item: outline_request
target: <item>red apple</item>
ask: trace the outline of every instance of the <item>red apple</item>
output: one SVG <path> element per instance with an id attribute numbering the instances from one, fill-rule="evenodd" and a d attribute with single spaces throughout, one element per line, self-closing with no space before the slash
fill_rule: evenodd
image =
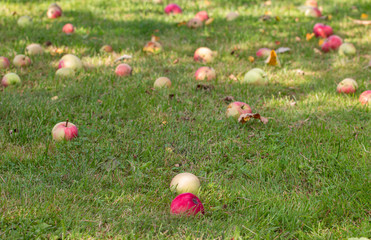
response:
<path id="1" fill-rule="evenodd" d="M 165 10 L 164 10 L 166 14 L 181 14 L 182 12 L 182 11 L 181 7 L 176 4 L 172 3 L 170 4 L 168 4 L 165 8 Z"/>
<path id="2" fill-rule="evenodd" d="M 239 118 L 241 114 L 252 113 L 251 107 L 247 104 L 243 102 L 233 102 L 229 104 L 226 113 L 227 117 L 232 117 L 236 119 L 238 119 Z"/>
<path id="3" fill-rule="evenodd" d="M 171 213 L 175 215 L 183 215 L 194 216 L 200 213 L 204 214 L 204 207 L 198 197 L 191 193 L 184 193 L 179 195 L 172 201 L 171 206 Z"/>
<path id="4" fill-rule="evenodd" d="M 103 45 L 105 46 L 101 46 L 103 47 L 99 50 L 102 52 L 107 52 L 108 53 L 113 52 L 113 50 L 112 46 L 108 45 Z"/>
<path id="5" fill-rule="evenodd" d="M 132 74 L 132 68 L 127 64 L 120 64 L 116 67 L 115 71 L 116 75 L 121 77 L 122 76 L 128 76 Z"/>
<path id="6" fill-rule="evenodd" d="M 58 68 L 71 68 L 75 70 L 77 69 L 81 69 L 83 66 L 83 65 L 80 59 L 76 56 L 72 54 L 67 54 L 63 56 L 59 62 Z"/>
<path id="7" fill-rule="evenodd" d="M 24 55 L 20 54 L 21 55 L 16 55 L 14 59 L 13 60 L 13 64 L 17 67 L 25 67 L 30 65 L 31 63 L 31 59 L 28 57 Z"/>
<path id="8" fill-rule="evenodd" d="M 353 79 L 349 78 L 346 78 L 339 83 L 337 87 L 337 92 L 341 93 L 350 94 L 348 93 L 353 93 L 357 90 L 358 86 L 357 82 Z"/>
<path id="9" fill-rule="evenodd" d="M 196 50 L 194 54 L 194 61 L 198 62 L 202 62 L 206 63 L 211 62 L 213 61 L 216 55 L 216 52 L 214 52 L 208 48 L 204 47 L 201 47 Z"/>
<path id="10" fill-rule="evenodd" d="M 192 28 L 199 28 L 203 26 L 203 24 L 202 20 L 196 17 L 192 19 L 187 22 L 187 27 Z"/>
<path id="11" fill-rule="evenodd" d="M 195 72 L 195 76 L 196 80 L 201 80 L 199 81 L 205 80 L 210 81 L 216 78 L 216 73 L 214 69 L 213 68 L 204 66 L 205 67 L 201 67 Z"/>
<path id="12" fill-rule="evenodd" d="M 59 18 L 62 14 L 62 9 L 56 4 L 51 4 L 53 5 L 49 6 L 47 13 L 48 18 L 52 19 Z"/>
<path id="13" fill-rule="evenodd" d="M 171 80 L 169 78 L 165 77 L 161 77 L 157 79 L 156 80 L 154 83 L 154 87 L 157 88 L 167 88 L 171 87 Z"/>
<path id="14" fill-rule="evenodd" d="M 9 86 L 10 85 L 16 85 L 21 83 L 21 80 L 19 76 L 15 73 L 9 73 L 5 75 L 2 79 L 2 80 L 1 84 L 5 87 Z"/>
<path id="15" fill-rule="evenodd" d="M 342 44 L 342 40 L 339 36 L 335 35 L 331 35 L 330 37 L 326 39 L 324 43 L 323 43 L 321 47 L 323 52 L 327 52 L 331 50 L 337 50 Z"/>
<path id="16" fill-rule="evenodd" d="M 333 31 L 331 27 L 327 25 L 325 25 L 321 23 L 316 23 L 313 28 L 313 32 L 314 32 L 316 37 L 320 37 L 325 38 L 331 36 L 333 33 Z"/>
<path id="17" fill-rule="evenodd" d="M 68 141 L 78 136 L 78 131 L 77 127 L 73 124 L 68 122 L 68 120 L 65 122 L 61 122 L 55 125 L 53 129 L 52 130 L 52 136 L 55 141 L 61 141 L 66 140 Z"/>
<path id="18" fill-rule="evenodd" d="M 265 48 L 261 48 L 256 52 L 256 56 L 260 58 L 263 57 L 265 58 L 269 56 L 271 52 L 271 49 Z"/>
<path id="19" fill-rule="evenodd" d="M 72 24 L 68 23 L 69 24 L 65 24 L 63 27 L 62 31 L 68 35 L 72 34 L 73 32 L 74 34 L 74 26 Z"/>
<path id="20" fill-rule="evenodd" d="M 209 19 L 208 13 L 205 11 L 201 11 L 197 13 L 195 17 L 200 19 L 201 21 L 205 21 Z"/>
<path id="21" fill-rule="evenodd" d="M 366 90 L 368 91 L 365 91 L 360 95 L 359 100 L 362 105 L 366 105 L 371 103 L 371 90 Z"/>
<path id="22" fill-rule="evenodd" d="M 4 69 L 9 68 L 10 64 L 10 63 L 8 59 L 8 58 L 0 56 L 0 69 Z"/>
<path id="23" fill-rule="evenodd" d="M 313 17 L 317 17 L 317 18 L 322 16 L 321 11 L 317 8 L 315 7 L 311 7 L 309 8 L 305 11 L 305 15 L 308 16 Z"/>

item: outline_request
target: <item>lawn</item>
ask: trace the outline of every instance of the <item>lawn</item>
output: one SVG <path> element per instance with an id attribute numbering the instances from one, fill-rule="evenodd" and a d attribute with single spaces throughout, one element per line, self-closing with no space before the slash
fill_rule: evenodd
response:
<path id="1" fill-rule="evenodd" d="M 60 19 L 47 19 L 46 12 L 51 1 L 0 0 L 0 55 L 12 59 L 17 54 L 23 54 L 26 46 L 32 43 L 43 44 L 47 53 L 41 56 L 32 56 L 32 65 L 25 68 L 0 69 L 0 78 L 8 72 L 16 72 L 22 79 L 22 85 L 0 88 L 0 239 L 347 239 L 353 237 L 371 237 L 370 165 L 371 137 L 370 107 L 359 104 L 359 94 L 370 89 L 371 69 L 366 67 L 371 58 L 371 27 L 353 23 L 350 18 L 360 19 L 362 12 L 371 16 L 371 6 L 367 0 L 345 0 L 319 1 L 325 15 L 331 15 L 330 19 L 318 19 L 304 16 L 297 8 L 306 1 L 292 0 L 273 1 L 269 6 L 262 1 L 224 0 L 176 1 L 184 10 L 182 15 L 167 16 L 163 11 L 167 2 L 158 5 L 149 0 L 72 0 L 59 2 L 64 12 Z M 199 177 L 202 186 L 198 195 L 205 208 L 205 216 L 179 217 L 170 214 L 170 204 L 176 196 L 169 188 L 170 180 L 180 172 L 190 172 Z M 336 51 L 324 54 L 314 50 L 320 48 L 315 37 L 307 41 L 306 36 L 319 21 L 332 26 L 335 33 L 356 46 L 357 55 L 341 58 Z M 193 52 L 203 45 L 219 53 L 214 62 L 207 64 L 216 70 L 218 79 L 208 82 L 196 82 L 193 73 L 204 64 L 193 61 Z M 249 104 L 253 110 L 268 118 L 266 125 L 256 120 L 243 124 L 225 116 L 229 97 Z M 82 58 L 85 67 L 73 78 L 60 79 L 55 77 L 58 61 L 67 52 Z M 79 128 L 79 137 L 67 142 L 53 142 L 51 131 L 54 125 L 67 119 Z M 278 54 L 282 67 L 268 66 L 254 54 L 260 47 L 290 47 L 291 52 Z M 231 74 L 240 80 L 249 69 L 260 67 L 269 75 L 269 84 L 265 86 L 250 86 L 230 79 Z M 206 10 L 214 20 L 208 25 L 198 29 L 190 29 L 177 23 L 189 20 L 200 10 Z M 132 76 L 120 78 L 114 75 L 116 57 L 124 54 L 134 56 L 124 62 L 134 67 Z M 348 77 L 355 79 L 359 87 L 356 93 L 347 95 L 336 93 L 337 83 Z M 146 54 L 141 49 L 156 34 L 164 50 L 158 54 Z M 153 82 L 162 75 L 170 78 L 173 85 L 168 89 L 153 89 Z M 17 26 L 17 19 L 24 14 L 33 18 L 32 26 L 24 28 Z M 73 35 L 63 34 L 62 26 L 70 22 L 77 28 Z M 235 21 L 225 21 L 225 14 L 236 10 L 240 15 Z M 102 53 L 99 48 L 109 43 L 117 54 Z M 259 19 L 269 10 L 272 18 L 266 21 Z M 48 40 L 52 45 L 48 48 L 44 45 Z M 255 56 L 255 61 L 251 62 L 248 56 Z"/>

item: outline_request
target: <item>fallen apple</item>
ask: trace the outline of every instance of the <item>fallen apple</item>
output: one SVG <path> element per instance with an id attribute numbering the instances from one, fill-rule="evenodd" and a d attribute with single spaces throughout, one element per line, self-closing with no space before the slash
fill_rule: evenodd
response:
<path id="1" fill-rule="evenodd" d="M 113 50 L 112 46 L 108 45 L 105 45 L 101 47 L 100 51 L 103 52 L 107 52 L 108 53 L 113 52 Z"/>
<path id="2" fill-rule="evenodd" d="M 75 71 L 71 68 L 61 68 L 56 71 L 56 76 L 59 77 L 63 78 L 70 77 L 74 77 L 75 75 Z"/>
<path id="3" fill-rule="evenodd" d="M 226 115 L 229 119 L 229 117 L 233 117 L 233 118 L 237 119 L 241 116 L 240 115 L 248 113 L 252 113 L 252 111 L 251 107 L 247 104 L 243 102 L 233 102 L 229 104 L 227 108 Z"/>
<path id="4" fill-rule="evenodd" d="M 162 45 L 158 42 L 154 41 L 150 41 L 144 46 L 143 51 L 148 53 L 152 53 L 156 54 L 162 51 Z"/>
<path id="5" fill-rule="evenodd" d="M 122 76 L 128 76 L 132 74 L 132 68 L 127 64 L 120 64 L 116 67 L 115 72 L 116 75 L 121 77 Z"/>
<path id="6" fill-rule="evenodd" d="M 199 62 L 208 63 L 213 61 L 217 54 L 218 53 L 214 52 L 208 48 L 206 47 L 201 47 L 197 49 L 194 54 L 194 61 Z"/>
<path id="7" fill-rule="evenodd" d="M 318 37 L 326 38 L 332 35 L 333 33 L 333 31 L 331 27 L 327 25 L 325 25 L 321 23 L 318 23 L 314 25 L 313 30 L 313 32 L 317 38 Z"/>
<path id="8" fill-rule="evenodd" d="M 362 105 L 367 105 L 371 103 L 371 90 L 366 90 L 368 91 L 365 91 L 360 95 L 359 100 Z"/>
<path id="9" fill-rule="evenodd" d="M 214 69 L 213 68 L 204 66 L 205 67 L 200 67 L 195 73 L 195 79 L 198 80 L 202 81 L 205 80 L 210 81 L 216 78 L 216 73 Z"/>
<path id="10" fill-rule="evenodd" d="M 318 18 L 322 16 L 321 11 L 316 7 L 312 7 L 308 8 L 305 12 L 305 16 L 314 17 Z"/>
<path id="11" fill-rule="evenodd" d="M 166 6 L 164 10 L 166 14 L 181 14 L 182 12 L 182 10 L 180 6 L 174 3 L 170 3 L 172 4 L 169 4 Z"/>
<path id="12" fill-rule="evenodd" d="M 200 19 L 201 21 L 205 21 L 209 19 L 208 13 L 205 11 L 201 11 L 197 13 L 195 17 Z"/>
<path id="13" fill-rule="evenodd" d="M 343 43 L 339 48 L 339 54 L 342 55 L 354 55 L 356 54 L 356 50 L 355 46 L 351 43 Z"/>
<path id="14" fill-rule="evenodd" d="M 17 24 L 21 27 L 26 27 L 31 25 L 32 23 L 32 19 L 28 16 L 22 16 L 18 19 Z"/>
<path id="15" fill-rule="evenodd" d="M 192 193 L 196 195 L 197 195 L 200 187 L 200 182 L 198 178 L 198 177 L 193 174 L 185 172 L 186 173 L 181 173 L 175 176 L 172 180 L 170 184 L 171 191 L 175 191 L 179 194 L 186 193 Z"/>
<path id="16" fill-rule="evenodd" d="M 260 58 L 265 58 L 269 56 L 271 52 L 271 49 L 265 48 L 261 48 L 256 52 L 256 56 Z"/>
<path id="17" fill-rule="evenodd" d="M 203 23 L 201 19 L 196 17 L 192 19 L 187 22 L 187 27 L 192 28 L 199 28 L 203 26 Z"/>
<path id="18" fill-rule="evenodd" d="M 58 68 L 71 68 L 75 70 L 80 69 L 84 66 L 83 65 L 80 59 L 76 56 L 72 54 L 67 54 L 63 56 L 59 62 Z"/>
<path id="19" fill-rule="evenodd" d="M 241 83 L 243 83 L 255 85 L 267 85 L 268 83 L 268 79 L 267 75 L 262 69 L 258 68 L 254 68 L 246 73 L 243 79 L 241 79 Z"/>
<path id="20" fill-rule="evenodd" d="M 13 60 L 13 64 L 17 67 L 26 67 L 30 65 L 31 63 L 31 59 L 28 57 L 24 55 L 20 54 L 21 55 L 16 55 L 14 59 Z"/>
<path id="21" fill-rule="evenodd" d="M 343 93 L 347 94 L 356 92 L 357 88 L 358 90 L 358 85 L 356 81 L 355 80 L 350 78 L 346 78 L 339 83 L 337 87 L 337 92 L 342 93 Z"/>
<path id="22" fill-rule="evenodd" d="M 62 10 L 60 6 L 55 3 L 53 4 L 51 4 L 48 9 L 47 14 L 48 18 L 52 19 L 59 18 L 62 14 Z"/>
<path id="23" fill-rule="evenodd" d="M 26 51 L 25 51 L 27 55 L 40 55 L 44 53 L 44 50 L 42 46 L 38 44 L 34 43 L 32 44 L 31 44 L 26 47 Z"/>
<path id="24" fill-rule="evenodd" d="M 232 21 L 239 17 L 239 14 L 236 12 L 229 12 L 226 16 L 226 20 L 228 21 Z"/>
<path id="25" fill-rule="evenodd" d="M 335 35 L 330 35 L 332 36 L 328 37 L 322 45 L 321 48 L 323 52 L 329 52 L 331 50 L 337 50 L 342 44 L 342 40 L 339 36 Z"/>
<path id="26" fill-rule="evenodd" d="M 171 213 L 175 215 L 194 216 L 195 216 L 199 213 L 204 214 L 204 207 L 198 197 L 191 193 L 184 193 L 179 195 L 172 201 L 171 206 Z"/>
<path id="27" fill-rule="evenodd" d="M 10 64 L 10 62 L 8 58 L 1 56 L 0 57 L 0 69 L 4 69 L 9 68 Z"/>
<path id="28" fill-rule="evenodd" d="M 307 0 L 305 4 L 306 6 L 317 7 L 318 7 L 317 1 L 315 0 Z"/>
<path id="29" fill-rule="evenodd" d="M 157 79 L 156 80 L 154 83 L 154 88 L 167 88 L 171 87 L 171 82 L 169 78 L 165 77 L 161 77 Z"/>
<path id="30" fill-rule="evenodd" d="M 59 142 L 60 141 L 66 140 L 68 141 L 78 136 L 78 131 L 77 127 L 73 124 L 68 122 L 68 120 L 65 122 L 61 122 L 55 125 L 52 130 L 52 136 L 54 140 Z"/>
<path id="31" fill-rule="evenodd" d="M 64 25 L 62 29 L 62 31 L 68 35 L 72 35 L 70 34 L 74 33 L 75 29 L 74 31 L 74 26 L 70 23 L 68 23 Z"/>
<path id="32" fill-rule="evenodd" d="M 2 80 L 1 84 L 5 87 L 12 85 L 16 85 L 21 83 L 21 80 L 19 76 L 15 73 L 9 73 L 5 75 L 2 79 Z"/>

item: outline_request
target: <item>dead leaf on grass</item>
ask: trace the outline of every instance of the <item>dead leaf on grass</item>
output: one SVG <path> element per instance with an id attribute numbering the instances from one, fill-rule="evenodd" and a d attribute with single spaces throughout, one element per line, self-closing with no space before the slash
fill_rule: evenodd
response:
<path id="1" fill-rule="evenodd" d="M 237 120 L 241 123 L 245 123 L 251 120 L 252 119 L 257 119 L 264 123 L 264 124 L 268 123 L 268 119 L 264 117 L 263 117 L 258 113 L 248 113 L 240 115 L 239 119 Z"/>
<path id="2" fill-rule="evenodd" d="M 196 86 L 196 90 L 201 90 L 210 91 L 214 89 L 215 87 L 213 85 L 209 85 L 199 84 Z"/>

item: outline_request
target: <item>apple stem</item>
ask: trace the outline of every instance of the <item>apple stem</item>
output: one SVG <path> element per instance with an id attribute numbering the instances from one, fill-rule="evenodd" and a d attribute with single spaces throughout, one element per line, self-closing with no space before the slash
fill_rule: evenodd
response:
<path id="1" fill-rule="evenodd" d="M 69 120 L 67 118 L 65 127 L 69 126 L 68 125 Z"/>

